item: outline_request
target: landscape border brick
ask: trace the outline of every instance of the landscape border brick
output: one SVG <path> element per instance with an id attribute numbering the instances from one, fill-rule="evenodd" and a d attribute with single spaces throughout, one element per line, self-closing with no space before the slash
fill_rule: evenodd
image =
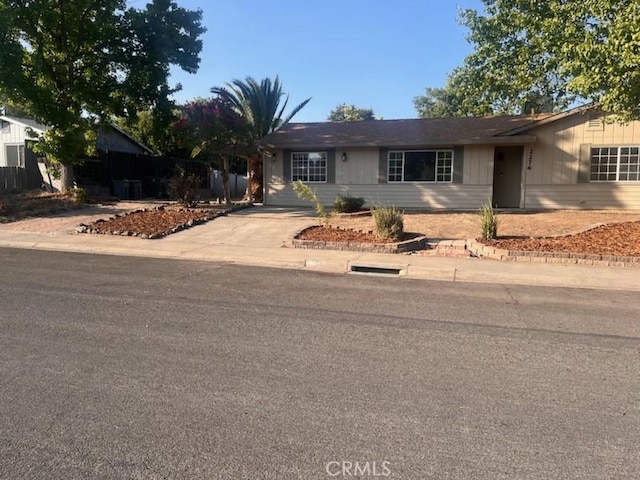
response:
<path id="1" fill-rule="evenodd" d="M 482 258 L 489 258 L 495 260 L 540 263 L 564 264 L 594 266 L 616 267 L 623 268 L 640 268 L 640 257 L 617 256 L 581 253 L 559 252 L 511 251 L 488 246 L 474 239 L 470 239 L 466 241 L 466 248 L 475 256 Z"/>
<path id="2" fill-rule="evenodd" d="M 350 242 L 338 242 L 310 240 L 303 240 L 296 238 L 304 231 L 311 227 L 305 227 L 295 234 L 293 239 L 287 243 L 288 247 L 300 249 L 336 250 L 375 253 L 406 253 L 418 250 L 424 250 L 428 245 L 428 240 L 426 236 L 422 236 L 401 242 L 391 243 L 372 243 Z"/>

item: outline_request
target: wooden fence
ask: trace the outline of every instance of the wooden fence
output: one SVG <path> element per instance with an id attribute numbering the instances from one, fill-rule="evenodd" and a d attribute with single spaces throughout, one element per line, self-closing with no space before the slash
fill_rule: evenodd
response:
<path id="1" fill-rule="evenodd" d="M 29 181 L 26 169 L 19 167 L 0 167 L 0 191 L 8 191 L 16 189 L 25 189 L 29 187 Z"/>

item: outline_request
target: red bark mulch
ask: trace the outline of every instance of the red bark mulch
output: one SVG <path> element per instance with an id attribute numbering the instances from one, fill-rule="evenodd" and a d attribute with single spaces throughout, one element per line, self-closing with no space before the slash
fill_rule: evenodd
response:
<path id="1" fill-rule="evenodd" d="M 296 238 L 300 240 L 322 241 L 333 242 L 368 243 L 397 243 L 398 241 L 390 239 L 383 239 L 378 236 L 372 231 L 362 231 L 344 228 L 328 226 L 313 226 L 302 231 Z M 418 234 L 414 233 L 405 232 L 400 241 L 410 240 L 418 236 Z"/>
<path id="2" fill-rule="evenodd" d="M 500 238 L 493 240 L 478 240 L 483 244 L 513 251 L 561 252 L 618 256 L 640 256 L 640 222 L 627 222 L 602 225 L 581 233 L 557 237 L 537 238 Z"/>
<path id="3" fill-rule="evenodd" d="M 99 220 L 83 227 L 82 231 L 87 233 L 108 234 L 128 236 L 137 236 L 145 238 L 158 238 L 212 219 L 228 210 L 228 208 L 185 209 L 181 208 L 165 208 L 161 207 L 156 209 L 145 209 L 132 212 L 122 216 L 118 216 L 107 220 Z"/>

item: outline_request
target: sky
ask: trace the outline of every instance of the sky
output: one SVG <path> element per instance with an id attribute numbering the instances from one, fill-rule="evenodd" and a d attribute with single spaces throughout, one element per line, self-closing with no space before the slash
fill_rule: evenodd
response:
<path id="1" fill-rule="evenodd" d="M 325 122 L 331 110 L 341 103 L 353 104 L 359 108 L 372 108 L 376 116 L 386 119 L 415 118 L 417 113 L 413 105 L 413 98 L 424 93 L 425 87 L 443 87 L 450 72 L 461 64 L 473 47 L 466 41 L 467 29 L 457 23 L 460 8 L 482 9 L 482 0 L 176 0 L 179 5 L 188 9 L 201 9 L 207 31 L 204 35 L 200 69 L 196 74 L 189 74 L 177 69 L 172 70 L 171 83 L 181 82 L 183 90 L 174 97 L 180 103 L 199 97 L 210 97 L 210 88 L 250 76 L 256 79 L 280 77 L 284 92 L 290 95 L 287 111 L 311 96 L 311 101 L 293 118 L 294 122 Z M 142 9 L 144 2 L 135 0 L 128 3 Z"/>

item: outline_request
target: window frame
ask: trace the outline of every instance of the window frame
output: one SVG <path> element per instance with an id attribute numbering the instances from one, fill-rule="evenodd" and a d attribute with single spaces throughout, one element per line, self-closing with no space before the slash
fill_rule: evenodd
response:
<path id="1" fill-rule="evenodd" d="M 416 183 L 449 184 L 454 182 L 454 172 L 455 152 L 453 148 L 445 149 L 422 149 L 400 150 L 391 150 L 387 152 L 387 183 Z M 435 153 L 434 180 L 405 180 L 406 166 L 406 153 L 431 153 Z M 450 160 L 450 166 L 442 166 L 440 162 Z M 440 158 L 440 154 L 449 154 L 451 158 Z M 448 176 L 448 180 L 443 179 L 439 180 L 439 176 L 446 178 Z M 392 178 L 400 176 L 398 180 Z"/>
<path id="2" fill-rule="evenodd" d="M 636 183 L 640 182 L 640 145 L 603 145 L 601 146 L 593 146 L 590 148 L 589 165 L 589 183 Z M 601 179 L 599 177 L 612 175 L 612 167 L 615 167 L 615 178 L 607 178 Z M 635 172 L 630 172 L 629 168 L 634 165 L 638 165 Z M 621 172 L 621 165 L 628 167 L 626 172 Z M 634 174 L 636 179 L 629 179 L 630 174 Z M 621 173 L 627 176 L 627 179 L 621 179 Z M 622 149 L 628 149 L 628 153 L 623 154 Z M 636 161 L 632 163 L 630 159 L 635 156 Z M 608 159 L 607 163 L 600 161 L 604 158 Z M 636 153 L 631 153 L 632 148 L 636 150 Z M 626 156 L 627 162 L 621 162 Z M 615 149 L 615 156 L 610 152 Z M 611 159 L 615 159 L 615 163 L 611 162 Z M 607 154 L 602 152 L 607 149 Z M 605 166 L 607 171 L 602 171 Z M 598 162 L 594 163 L 597 158 Z"/>
<path id="3" fill-rule="evenodd" d="M 5 153 L 4 163 L 4 167 L 26 168 L 26 147 L 24 143 L 14 143 L 10 144 L 5 144 L 5 148 L 4 155 Z M 18 157 L 18 165 L 9 165 L 9 148 L 16 148 Z"/>
<path id="4" fill-rule="evenodd" d="M 300 180 L 305 183 L 316 183 L 320 184 L 324 183 L 328 183 L 328 178 L 329 168 L 328 164 L 329 156 L 327 151 L 296 151 L 290 153 L 290 159 L 291 163 L 290 168 L 290 176 L 292 183 Z M 315 169 L 321 169 L 317 172 L 312 174 L 312 169 L 309 165 L 311 155 L 318 155 L 322 156 L 319 160 L 324 163 L 324 165 L 314 166 Z M 301 162 L 306 162 L 306 167 L 298 165 Z M 306 156 L 306 158 L 296 158 L 296 156 Z M 321 179 L 310 180 L 310 178 L 315 178 L 320 177 Z M 301 175 L 301 170 L 307 174 L 305 175 Z"/>

